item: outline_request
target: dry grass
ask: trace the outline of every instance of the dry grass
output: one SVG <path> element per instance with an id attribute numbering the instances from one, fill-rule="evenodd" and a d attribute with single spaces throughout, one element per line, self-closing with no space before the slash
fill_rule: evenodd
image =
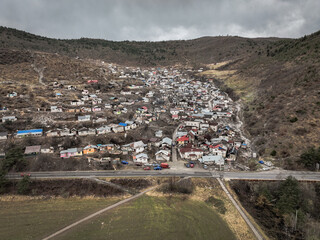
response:
<path id="1" fill-rule="evenodd" d="M 82 197 L 78 196 L 74 196 L 66 198 L 64 198 L 60 196 L 49 196 L 51 197 L 45 196 L 36 196 L 16 195 L 1 195 L 0 198 L 0 202 L 17 202 L 21 201 L 40 200 L 60 200 L 65 199 L 84 200 L 102 200 L 107 198 L 105 197 L 101 197 L 93 195 L 90 195 Z M 109 200 L 121 200 L 127 198 L 131 196 L 130 194 L 126 194 L 124 195 L 123 195 L 115 197 L 108 197 Z"/>
<path id="2" fill-rule="evenodd" d="M 172 196 L 180 198 L 187 198 L 195 201 L 204 202 L 211 196 L 212 196 L 223 201 L 225 205 L 226 210 L 225 214 L 218 213 L 228 225 L 237 238 L 243 240 L 254 240 L 255 238 L 253 234 L 250 229 L 237 210 L 228 198 L 224 191 L 221 188 L 219 184 L 215 179 L 199 178 L 193 178 L 192 181 L 195 185 L 195 189 L 193 193 L 189 195 L 183 194 L 177 194 L 163 193 L 156 191 L 158 190 L 151 191 L 147 193 L 148 196 L 159 197 L 172 197 Z"/>
<path id="3" fill-rule="evenodd" d="M 201 200 L 203 201 L 207 199 L 211 196 L 220 199 L 224 202 L 226 210 L 225 214 L 219 214 L 228 224 L 228 225 L 235 235 L 236 235 L 237 239 L 250 240 L 250 239 L 254 240 L 255 238 L 253 234 L 248 226 L 239 213 L 220 186 L 216 179 L 193 179 L 196 186 L 196 190 L 191 198 Z"/>
<path id="4" fill-rule="evenodd" d="M 252 216 L 246 211 L 247 210 L 243 208 L 237 196 L 233 191 L 228 182 L 227 181 L 225 185 L 228 190 L 238 204 L 241 208 L 242 210 L 247 216 L 250 220 L 256 229 L 258 229 L 261 234 L 262 234 L 264 239 L 267 240 L 271 239 L 265 234 L 261 228 L 256 222 Z"/>
<path id="5" fill-rule="evenodd" d="M 224 62 L 220 62 L 213 64 L 209 64 L 206 66 L 210 68 L 208 69 L 214 70 L 224 66 L 230 63 L 232 61 L 222 61 Z"/>
<path id="6" fill-rule="evenodd" d="M 231 76 L 236 73 L 236 70 L 208 70 L 203 72 L 202 72 L 197 75 L 202 76 L 213 77 L 221 79 L 225 79 Z"/>

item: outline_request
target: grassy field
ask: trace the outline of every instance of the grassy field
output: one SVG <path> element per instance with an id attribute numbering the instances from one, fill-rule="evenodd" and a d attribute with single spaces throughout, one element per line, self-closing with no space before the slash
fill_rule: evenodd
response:
<path id="1" fill-rule="evenodd" d="M 15 240 L 40 239 L 79 219 L 88 215 L 100 209 L 110 205 L 118 201 L 119 198 L 78 198 L 74 197 L 65 199 L 64 198 L 46 199 L 37 199 L 17 196 L 16 198 L 2 197 L 0 199 L 0 239 Z"/>
<path id="2" fill-rule="evenodd" d="M 148 239 L 236 239 L 234 235 L 227 225 L 212 207 L 203 202 L 185 199 L 182 197 L 166 197 L 144 196 L 132 202 L 124 205 L 118 208 L 106 213 L 91 221 L 78 226 L 56 239 L 66 239 L 70 240 L 75 239 L 93 239 L 97 240 L 102 239 L 140 239 L 138 240 Z"/>

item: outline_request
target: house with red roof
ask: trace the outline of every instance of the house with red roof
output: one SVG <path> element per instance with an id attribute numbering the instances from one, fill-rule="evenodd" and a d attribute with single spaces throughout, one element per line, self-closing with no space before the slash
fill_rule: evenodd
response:
<path id="1" fill-rule="evenodd" d="M 179 116 L 175 114 L 173 115 L 172 116 L 173 121 L 174 120 L 178 120 L 179 118 Z"/>
<path id="2" fill-rule="evenodd" d="M 177 144 L 181 145 L 185 144 L 189 142 L 189 137 L 185 135 L 185 136 L 180 137 L 176 140 L 177 142 Z"/>

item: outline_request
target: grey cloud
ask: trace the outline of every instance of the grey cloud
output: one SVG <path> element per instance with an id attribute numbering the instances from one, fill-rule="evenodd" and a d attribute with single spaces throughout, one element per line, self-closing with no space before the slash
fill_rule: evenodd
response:
<path id="1" fill-rule="evenodd" d="M 320 8 L 320 1 L 316 0 L 226 0 L 222 1 L 216 0 L 106 0 L 59 0 L 55 1 L 47 0 L 0 0 L 0 25 L 12 27 L 45 36 L 57 38 L 78 38 L 82 37 L 99 38 L 113 40 L 157 40 L 190 39 L 203 36 L 234 35 L 249 37 L 267 37 L 271 36 L 282 37 L 298 37 L 319 30 L 320 22 L 320 16 L 318 12 Z"/>

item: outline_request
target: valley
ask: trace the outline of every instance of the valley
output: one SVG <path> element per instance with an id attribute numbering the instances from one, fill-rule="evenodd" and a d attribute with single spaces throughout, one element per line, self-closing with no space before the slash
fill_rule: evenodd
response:
<path id="1" fill-rule="evenodd" d="M 182 236 L 186 239 L 255 239 L 253 233 L 218 183 L 220 179 L 264 239 L 319 237 L 318 227 L 318 214 L 313 205 L 318 206 L 320 139 L 319 76 L 320 59 L 318 49 L 320 42 L 319 32 L 297 39 L 222 37 L 205 37 L 193 40 L 150 42 L 118 42 L 95 39 L 61 40 L 48 38 L 0 26 L 0 95 L 1 105 L 0 144 L 1 169 L 0 176 L 0 205 L 8 207 L 2 216 L 10 216 L 11 221 L 17 221 L 30 239 L 40 239 L 88 216 L 119 202 L 121 206 L 94 217 L 59 235 L 57 239 L 103 239 L 106 234 L 112 238 L 148 239 L 157 230 L 159 239 L 169 234 L 172 239 Z M 60 224 L 55 227 L 56 217 L 53 206 L 59 206 L 58 212 L 65 213 Z M 4 222 L 3 238 L 9 239 L 11 227 Z M 14 210 L 18 204 L 22 206 L 16 216 Z M 128 202 L 120 202 L 134 196 L 138 198 Z M 40 223 L 41 228 L 35 229 L 29 226 Z M 18 231 L 14 239 L 24 239 Z M 31 217 L 25 222 L 20 220 L 27 215 Z M 68 201 L 75 201 L 75 207 L 71 206 Z M 141 195 L 149 187 L 155 188 Z M 50 216 L 43 223 L 44 215 Z M 135 217 L 144 224 L 137 224 Z M 209 223 L 213 228 L 203 227 Z M 185 221 L 185 226 L 176 223 Z"/>

